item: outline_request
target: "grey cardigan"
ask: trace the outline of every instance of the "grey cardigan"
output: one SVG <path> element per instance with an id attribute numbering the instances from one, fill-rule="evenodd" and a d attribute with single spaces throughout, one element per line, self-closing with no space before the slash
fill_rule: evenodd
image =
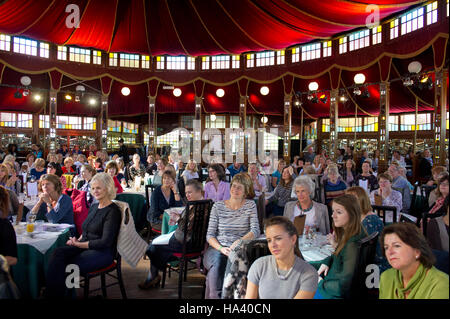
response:
<path id="1" fill-rule="evenodd" d="M 330 226 L 327 206 L 318 202 L 312 201 L 315 212 L 316 221 L 318 221 L 319 225 L 319 230 L 323 235 L 330 233 Z M 286 204 L 284 210 L 283 216 L 287 218 L 292 221 L 294 217 L 294 211 L 297 201 L 291 201 Z M 303 234 L 298 234 L 301 235 Z"/>

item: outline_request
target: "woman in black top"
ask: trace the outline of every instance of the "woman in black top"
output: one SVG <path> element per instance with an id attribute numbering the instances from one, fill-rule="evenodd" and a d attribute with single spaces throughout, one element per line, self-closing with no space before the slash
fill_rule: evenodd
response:
<path id="1" fill-rule="evenodd" d="M 109 266 L 112 263 L 116 254 L 116 245 L 122 216 L 120 209 L 116 204 L 112 202 L 116 194 L 116 190 L 112 177 L 105 173 L 98 173 L 91 179 L 91 192 L 98 202 L 90 207 L 88 216 L 82 226 L 83 232 L 80 238 L 71 237 L 67 242 L 67 246 L 58 248 L 54 252 L 50 260 L 47 274 L 46 291 L 45 296 L 49 298 L 65 298 L 65 280 L 66 274 L 65 270 L 67 265 L 72 264 L 78 265 L 81 275 Z"/>
<path id="2" fill-rule="evenodd" d="M 15 232 L 13 227 L 8 219 L 9 211 L 9 194 L 7 190 L 2 186 L 0 186 L 0 255 L 3 255 L 6 259 L 9 266 L 14 266 L 17 262 L 17 245 Z"/>

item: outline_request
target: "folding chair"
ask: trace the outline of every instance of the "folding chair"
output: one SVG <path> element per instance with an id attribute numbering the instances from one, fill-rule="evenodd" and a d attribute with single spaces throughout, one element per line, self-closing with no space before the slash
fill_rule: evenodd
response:
<path id="1" fill-rule="evenodd" d="M 390 212 L 390 210 L 393 214 L 392 224 L 397 222 L 397 208 L 394 206 L 386 206 L 376 205 L 372 205 L 372 209 L 376 212 L 379 217 L 382 218 L 383 224 L 386 225 L 386 212 Z"/>

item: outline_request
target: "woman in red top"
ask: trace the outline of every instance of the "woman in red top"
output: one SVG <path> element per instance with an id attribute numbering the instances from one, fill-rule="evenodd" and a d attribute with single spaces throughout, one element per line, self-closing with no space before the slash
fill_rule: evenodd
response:
<path id="1" fill-rule="evenodd" d="M 116 161 L 109 161 L 106 166 L 106 173 L 108 173 L 113 179 L 117 194 L 124 192 L 120 183 L 117 178 L 117 175 L 119 171 L 118 163 L 117 165 Z"/>
<path id="2" fill-rule="evenodd" d="M 75 173 L 76 172 L 74 168 L 73 169 L 74 162 L 72 158 L 71 157 L 67 157 L 64 161 L 64 166 L 62 168 L 63 174 L 71 173 Z"/>

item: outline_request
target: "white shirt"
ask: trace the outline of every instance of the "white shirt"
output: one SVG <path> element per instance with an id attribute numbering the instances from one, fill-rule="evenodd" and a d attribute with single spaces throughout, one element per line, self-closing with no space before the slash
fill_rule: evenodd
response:
<path id="1" fill-rule="evenodd" d="M 307 226 L 312 227 L 316 225 L 315 214 L 315 210 L 314 205 L 311 210 L 303 214 L 306 215 L 305 226 Z M 297 204 L 296 206 L 295 204 L 294 213 L 291 221 L 293 222 L 295 218 L 296 217 L 302 215 L 302 212 L 300 210 Z"/>

